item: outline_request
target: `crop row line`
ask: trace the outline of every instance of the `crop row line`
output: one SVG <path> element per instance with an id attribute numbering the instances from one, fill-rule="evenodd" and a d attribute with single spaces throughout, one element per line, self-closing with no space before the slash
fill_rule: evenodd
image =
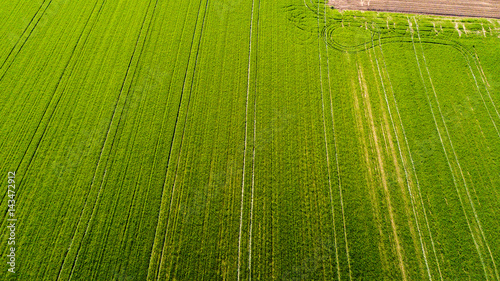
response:
<path id="1" fill-rule="evenodd" d="M 334 242 L 335 252 L 335 259 L 336 263 L 337 273 L 338 280 L 341 280 L 341 275 L 339 259 L 338 254 L 336 231 L 335 214 L 333 206 L 333 200 L 331 178 L 330 160 L 329 157 L 328 142 L 326 130 L 326 124 L 324 100 L 324 94 L 323 77 L 322 68 L 321 41 L 321 33 L 318 33 L 318 45 L 319 67 L 320 81 L 321 95 L 322 113 L 324 137 L 325 149 L 326 159 L 327 163 L 328 179 L 329 192 L 330 202 L 331 207 Z M 320 23 L 319 20 L 319 15 L 317 18 L 317 25 L 319 30 Z M 307 8 L 307 5 L 304 0 L 304 4 Z M 317 8 L 319 11 L 319 4 Z"/>
<path id="2" fill-rule="evenodd" d="M 409 145 L 402 119 L 399 110 L 398 104 L 395 95 L 393 86 L 390 78 L 389 77 L 389 73 L 387 72 L 388 79 L 393 98 L 394 103 L 398 118 L 402 131 L 411 164 L 417 187 L 418 192 L 418 196 L 420 199 L 420 204 L 422 208 L 432 247 L 441 281 L 443 279 L 439 262 L 436 251 L 431 229 L 428 220 L 427 214 L 423 200 L 419 181 L 411 151 Z M 382 44 L 378 44 L 382 55 L 382 60 L 384 64 L 384 68 L 387 69 L 387 64 L 386 66 L 385 58 L 382 47 Z M 386 104 L 390 112 L 389 104 L 386 95 Z M 392 122 L 392 116 L 391 119 Z M 399 147 L 399 141 L 398 144 Z"/>
<path id="3" fill-rule="evenodd" d="M 134 46 L 134 49 L 130 58 L 127 68 L 120 90 L 106 134 L 96 166 L 91 186 L 92 187 L 98 170 L 101 163 L 101 159 L 107 143 L 113 122 L 114 121 L 119 102 L 123 93 L 126 92 L 125 100 L 123 106 L 124 107 L 128 100 L 130 95 L 130 87 L 124 91 L 127 81 L 132 80 L 138 68 L 131 68 L 138 49 L 139 42 L 142 36 L 147 17 L 148 11 L 151 4 L 151 1 L 150 1 L 140 28 L 139 33 Z M 72 264 L 71 270 L 68 278 L 71 279 L 75 269 L 84 240 L 90 228 L 95 213 L 100 200 L 102 191 L 105 184 L 106 173 L 107 169 L 105 168 L 97 196 L 86 228 L 76 253 L 76 256 Z M 112 138 L 109 150 L 113 149 L 116 139 L 117 129 L 116 129 Z M 119 128 L 123 115 L 123 111 L 120 112 L 116 128 Z M 145 39 L 142 46 L 139 51 L 137 62 L 143 54 Z M 104 1 L 99 9 L 98 13 L 99 15 L 106 1 Z M 57 278 L 59 279 L 65 260 L 64 260 Z M 133 72 L 131 78 L 129 79 L 129 73 Z M 74 240 L 74 235 L 70 245 L 70 246 L 70 248 Z M 106 160 L 105 167 L 106 167 L 109 160 Z M 97 22 L 97 19 L 94 24 Z"/>
<path id="4" fill-rule="evenodd" d="M 420 44 L 424 61 L 429 78 L 433 91 L 437 104 L 442 121 L 444 125 L 447 136 L 451 146 L 454 157 L 459 169 L 462 179 L 467 195 L 470 204 L 477 224 L 479 228 L 482 237 L 485 243 L 488 250 L 493 263 L 496 277 L 500 279 L 496 266 L 494 258 L 492 254 L 488 243 L 485 236 L 478 216 L 472 199 L 470 195 L 469 191 L 463 172 L 455 150 L 446 124 L 444 119 L 436 92 L 436 91 L 431 78 L 431 75 L 428 68 L 427 63 L 422 44 Z M 414 19 L 416 25 L 417 33 L 420 39 L 418 24 L 415 18 Z"/>
<path id="5" fill-rule="evenodd" d="M 252 46 L 253 25 L 254 17 L 255 0 L 252 0 L 252 4 L 249 37 L 249 49 L 248 58 L 246 95 L 245 116 L 245 130 L 244 145 L 243 158 L 242 181 L 241 189 L 240 218 L 238 246 L 238 255 L 237 278 L 238 281 L 240 280 L 241 268 L 241 245 L 242 231 L 243 219 L 244 197 L 245 178 L 246 168 L 246 162 L 248 131 L 248 107 L 250 91 L 251 66 Z M 249 234 L 251 239 L 251 233 L 253 225 L 253 209 L 254 191 L 255 159 L 255 146 L 254 144 L 252 155 L 252 175 L 251 198 L 251 209 L 250 230 Z M 249 268 L 250 272 L 249 279 L 251 279 L 251 241 L 249 238 Z M 253 143 L 255 144 L 256 131 L 255 133 L 256 125 L 256 117 L 254 116 L 254 122 Z M 256 100 L 254 96 L 254 114 L 256 113 Z"/>
<path id="6" fill-rule="evenodd" d="M 431 111 L 436 129 L 444 152 L 451 174 L 458 197 L 469 229 L 477 252 L 479 256 L 485 275 L 485 276 L 488 281 L 488 276 L 486 268 L 482 254 L 479 248 L 479 246 L 473 233 L 471 225 L 463 203 L 463 200 L 458 189 L 457 183 L 454 172 L 449 159 L 448 153 L 445 147 L 442 137 L 435 115 L 430 98 L 429 98 L 427 86 L 426 86 L 421 67 L 417 54 L 416 48 L 414 42 L 413 45 L 414 51 L 422 82 L 423 83 L 426 95 Z M 413 34 L 414 32 L 412 27 L 411 31 L 412 39 L 413 43 Z M 408 19 L 409 25 L 412 26 L 409 17 Z M 428 71 L 429 79 L 431 79 L 430 74 Z M 432 84 L 431 85 L 434 92 L 435 90 Z M 424 49 L 420 43 L 422 50 Z"/>
<path id="7" fill-rule="evenodd" d="M 256 143 L 256 128 L 257 112 L 256 108 L 257 104 L 256 102 L 257 98 L 257 91 L 255 91 L 254 102 L 254 109 L 253 140 L 252 163 L 252 176 L 251 199 L 250 221 L 249 238 L 249 244 L 248 248 L 249 254 L 248 260 L 249 266 L 248 264 L 249 272 L 249 281 L 251 280 L 252 276 L 252 271 L 251 267 L 252 263 L 252 245 L 253 223 L 254 197 L 255 183 L 255 165 Z M 260 21 L 260 12 L 256 15 L 258 16 L 257 23 L 257 44 L 258 42 L 259 29 Z M 248 73 L 250 73 L 250 62 L 251 52 L 249 52 L 249 62 Z M 260 5 L 262 1 L 258 0 L 258 4 L 257 11 L 260 11 Z M 253 0 L 252 5 L 252 17 L 251 21 L 253 24 L 253 11 L 254 13 Z M 251 42 L 252 32 L 250 32 L 250 48 L 251 46 Z M 250 76 L 248 74 L 248 84 L 250 80 Z"/>
<path id="8" fill-rule="evenodd" d="M 167 221 L 166 230 L 167 232 L 170 224 L 170 215 L 172 211 L 173 201 L 173 197 L 176 190 L 177 175 L 177 171 L 179 167 L 180 159 L 185 133 L 185 129 L 189 112 L 191 98 L 199 55 L 199 51 L 204 28 L 205 24 L 205 20 L 208 8 L 208 0 L 207 0 L 203 12 L 203 18 L 201 24 L 201 29 L 196 50 L 196 54 L 193 67 L 191 80 L 186 108 L 185 118 L 180 142 L 179 151 L 177 157 L 177 162 L 174 173 L 174 177 L 171 190 L 170 198 L 169 211 L 166 219 Z M 172 138 L 168 161 L 166 171 L 167 173 L 170 169 L 170 161 L 176 134 L 177 127 L 183 99 L 187 84 L 187 78 L 189 71 L 189 66 L 186 70 L 183 81 L 183 85 L 173 133 Z M 165 235 L 162 244 L 162 248 L 159 262 L 157 266 L 156 274 L 156 278 L 160 278 L 162 269 L 161 266 L 163 263 L 167 236 Z M 188 61 L 188 65 L 191 60 L 198 22 L 202 8 L 202 5 L 200 4 L 193 34 Z M 153 258 L 153 252 L 151 252 L 150 266 L 148 270 L 148 280 L 152 279 L 151 265 Z M 160 209 L 155 237 L 155 239 L 158 232 L 162 213 Z M 166 174 L 162 190 L 161 209 L 163 205 L 163 191 L 167 180 L 167 176 Z M 154 243 L 156 245 L 156 238 Z M 154 252 L 154 245 L 153 250 Z"/>
<path id="9" fill-rule="evenodd" d="M 327 162 L 329 193 L 332 217 L 334 237 L 335 255 L 337 271 L 337 276 L 338 280 L 341 280 L 341 274 L 337 242 L 337 235 L 333 198 L 333 193 L 331 181 L 331 173 L 328 140 L 326 132 L 326 122 L 324 104 L 324 87 L 323 82 L 322 59 L 320 44 L 321 40 L 321 36 L 319 20 L 321 13 L 319 9 L 321 5 L 317 4 L 318 38 L 319 70 L 320 70 L 322 113 L 324 136 L 326 158 Z M 325 41 L 327 68 L 327 75 L 330 103 L 330 111 L 332 122 L 333 137 L 335 153 L 335 162 L 338 180 L 340 202 L 341 204 L 341 208 L 343 227 L 344 241 L 346 248 L 346 252 L 348 267 L 348 272 L 349 280 L 352 280 L 352 273 L 349 250 L 345 215 L 342 191 L 342 182 L 340 173 L 340 169 L 338 157 L 338 149 L 336 140 L 335 121 L 333 110 L 332 91 L 329 59 L 328 52 L 328 45 L 326 39 Z M 326 5 L 323 5 L 324 10 L 323 17 L 323 24 L 326 25 Z"/>
<path id="10" fill-rule="evenodd" d="M 31 30 L 30 30 L 28 35 L 22 44 L 12 60 L 5 70 L 0 78 L 0 82 L 4 77 L 10 67 L 13 63 L 17 56 L 24 46 L 37 26 L 41 19 L 52 2 L 54 0 L 50 0 L 50 1 L 45 8 Z M 47 0 L 44 0 L 37 11 L 32 18 L 24 30 L 19 38 L 6 57 L 4 61 L 0 67 L 0 70 L 2 70 L 5 64 L 9 59 L 14 51 L 32 23 L 40 12 L 46 1 Z"/>
<path id="11" fill-rule="evenodd" d="M 419 237 L 420 244 L 422 252 L 425 262 L 428 276 L 430 281 L 432 279 L 428 262 L 427 257 L 422 238 L 422 236 L 415 208 L 415 202 L 414 196 L 411 189 L 407 168 L 405 163 L 401 149 L 399 137 L 396 129 L 391 110 L 388 100 L 386 88 L 383 79 L 378 59 L 375 50 L 373 48 L 375 60 L 377 67 L 380 80 L 383 91 L 386 104 L 393 130 L 395 135 L 400 157 L 405 175 L 407 189 L 410 196 L 410 200 L 415 221 Z"/>
<path id="12" fill-rule="evenodd" d="M 484 107 L 485 107 L 489 117 L 496 131 L 498 136 L 500 137 L 500 132 L 494 120 L 486 103 L 480 88 L 477 81 L 476 76 L 470 64 L 469 58 L 465 57 L 468 67 L 471 73 L 475 83 L 477 89 L 483 103 Z M 490 100 L 496 111 L 496 107 L 495 104 L 491 98 L 488 88 L 486 84 L 483 79 L 483 81 L 485 88 L 487 92 L 490 97 Z M 497 110 L 496 112 L 500 119 L 500 115 L 498 115 L 498 111 Z M 481 78 L 483 78 L 482 75 L 481 74 Z"/>

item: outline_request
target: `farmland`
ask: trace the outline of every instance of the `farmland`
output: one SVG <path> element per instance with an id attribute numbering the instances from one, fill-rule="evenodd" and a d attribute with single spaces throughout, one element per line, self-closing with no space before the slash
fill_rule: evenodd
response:
<path id="1" fill-rule="evenodd" d="M 4 175 L 1 208 L 3 215 L 0 248 L 3 257 L 10 253 L 7 181 L 9 172 L 15 172 L 16 274 L 9 273 L 4 262 L 3 280 L 500 280 L 500 45 L 500 20 L 337 10 L 324 1 L 282 0 L 90 1 L 11 1 L 2 2 L 0 33 L 0 173 Z"/>
<path id="2" fill-rule="evenodd" d="M 416 14 L 426 14 L 454 16 L 476 17 L 483 18 L 500 18 L 500 4 L 498 1 L 490 0 L 457 0 L 453 1 L 447 0 L 421 0 L 419 1 L 407 0 L 330 0 L 328 4 L 339 10 L 354 10 L 371 11 L 394 12 Z"/>

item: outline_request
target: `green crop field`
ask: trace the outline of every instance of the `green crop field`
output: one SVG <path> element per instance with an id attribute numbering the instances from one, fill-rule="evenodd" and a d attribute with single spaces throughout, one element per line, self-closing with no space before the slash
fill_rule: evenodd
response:
<path id="1" fill-rule="evenodd" d="M 0 209 L 3 215 L 0 234 L 1 280 L 480 280 L 500 280 L 500 20 L 351 11 L 339 12 L 320 0 L 222 0 L 148 1 L 104 0 L 72 1 L 62 0 L 0 1 L 0 172 L 2 176 Z"/>

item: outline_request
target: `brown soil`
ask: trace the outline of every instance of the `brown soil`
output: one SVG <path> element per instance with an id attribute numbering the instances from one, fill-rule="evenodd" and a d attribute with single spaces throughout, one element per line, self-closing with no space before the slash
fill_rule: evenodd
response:
<path id="1" fill-rule="evenodd" d="M 468 17 L 495 18 L 500 18 L 500 0 L 330 0 L 329 4 L 340 11 L 347 10 L 377 11 L 384 12 L 392 12 L 418 14 L 426 14 L 447 16 Z"/>

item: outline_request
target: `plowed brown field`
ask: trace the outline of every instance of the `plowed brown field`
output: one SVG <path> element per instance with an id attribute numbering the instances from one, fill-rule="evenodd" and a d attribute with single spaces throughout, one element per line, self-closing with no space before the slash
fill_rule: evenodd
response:
<path id="1" fill-rule="evenodd" d="M 449 16 L 472 17 L 495 18 L 500 18 L 500 0 L 330 0 L 329 5 L 334 7 L 339 10 L 357 10 L 372 11 L 391 12 L 438 15 Z"/>

